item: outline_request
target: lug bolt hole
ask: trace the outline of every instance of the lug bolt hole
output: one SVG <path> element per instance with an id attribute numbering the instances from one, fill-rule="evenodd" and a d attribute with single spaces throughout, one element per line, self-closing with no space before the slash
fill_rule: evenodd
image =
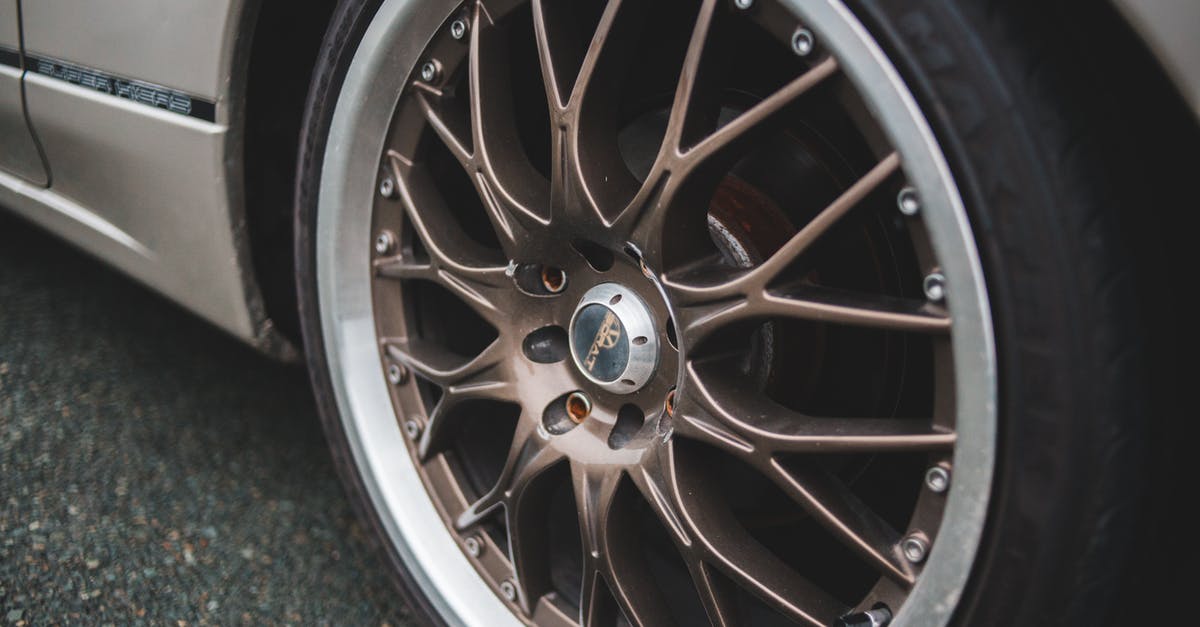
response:
<path id="1" fill-rule="evenodd" d="M 566 399 L 565 405 L 568 416 L 575 424 L 582 424 L 590 414 L 592 410 L 592 404 L 589 398 L 583 392 L 572 392 Z"/>
<path id="2" fill-rule="evenodd" d="M 542 284 L 548 293 L 555 294 L 561 293 L 565 288 L 567 282 L 567 278 L 565 273 L 562 269 L 550 266 L 543 266 L 541 270 L 541 278 Z"/>

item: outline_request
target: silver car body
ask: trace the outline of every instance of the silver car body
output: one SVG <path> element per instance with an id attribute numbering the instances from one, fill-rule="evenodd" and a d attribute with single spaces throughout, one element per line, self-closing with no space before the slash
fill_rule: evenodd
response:
<path id="1" fill-rule="evenodd" d="M 245 89 L 250 45 L 260 0 L 112 0 L 83 3 L 71 0 L 0 0 L 0 204 L 57 234 L 157 290 L 243 340 L 281 356 L 295 353 L 269 320 L 250 257 L 244 174 Z M 1145 42 L 1194 114 L 1200 119 L 1200 3 L 1193 0 L 1112 0 Z"/>

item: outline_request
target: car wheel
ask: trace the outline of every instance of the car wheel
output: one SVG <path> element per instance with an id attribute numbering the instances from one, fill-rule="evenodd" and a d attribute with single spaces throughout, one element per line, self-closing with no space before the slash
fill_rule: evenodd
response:
<path id="1" fill-rule="evenodd" d="M 1079 100 L 1052 79 L 1072 68 L 1050 39 L 1018 28 L 1034 17 L 1027 8 L 943 0 L 669 0 L 344 0 L 323 44 L 307 107 L 297 187 L 297 266 L 304 337 L 318 403 L 342 477 L 415 608 L 431 623 L 534 624 L 1074 625 L 1101 615 L 1120 562 L 1139 437 L 1136 326 L 1129 311 L 1130 277 L 1111 207 L 1094 185 L 1104 159 L 1071 151 L 1088 130 L 1068 114 Z"/>

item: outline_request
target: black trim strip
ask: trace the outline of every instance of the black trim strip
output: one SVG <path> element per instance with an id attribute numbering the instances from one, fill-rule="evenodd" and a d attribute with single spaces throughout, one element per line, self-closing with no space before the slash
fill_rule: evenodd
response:
<path id="1" fill-rule="evenodd" d="M 21 68 L 20 59 L 20 55 L 18 51 L 6 47 L 0 46 L 0 65 L 5 65 L 20 69 Z"/>
<path id="2" fill-rule="evenodd" d="M 115 76 L 109 73 L 51 58 L 25 54 L 26 71 L 52 78 L 128 100 L 174 113 L 210 122 L 215 122 L 215 103 L 195 97 L 183 92 L 143 81 Z M 20 55 L 16 51 L 0 47 L 0 63 L 20 68 Z"/>

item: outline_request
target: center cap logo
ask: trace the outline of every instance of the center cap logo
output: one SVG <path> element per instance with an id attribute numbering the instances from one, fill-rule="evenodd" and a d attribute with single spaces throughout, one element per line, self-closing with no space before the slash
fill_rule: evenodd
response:
<path id="1" fill-rule="evenodd" d="M 569 332 L 572 359 L 581 374 L 602 388 L 615 393 L 628 394 L 638 391 L 652 378 L 658 363 L 658 334 L 651 311 L 636 292 L 617 283 L 605 283 L 593 287 L 583 296 L 574 313 Z"/>
<path id="2" fill-rule="evenodd" d="M 573 343 L 577 360 L 591 377 L 603 382 L 616 381 L 625 369 L 629 358 L 629 342 L 620 319 L 611 309 L 600 304 L 591 304 L 580 310 L 575 321 Z"/>

